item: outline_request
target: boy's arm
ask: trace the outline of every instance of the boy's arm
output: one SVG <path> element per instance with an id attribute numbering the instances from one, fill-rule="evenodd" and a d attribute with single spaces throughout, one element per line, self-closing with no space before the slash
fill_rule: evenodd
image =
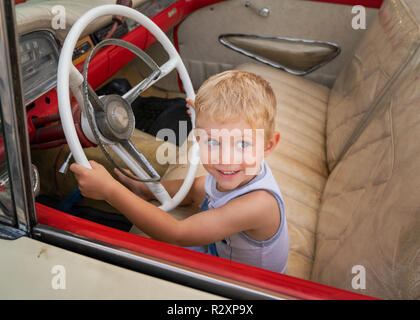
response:
<path id="1" fill-rule="evenodd" d="M 222 207 L 195 214 L 180 222 L 164 211 L 137 196 L 112 177 L 104 167 L 90 160 L 91 170 L 75 163 L 71 165 L 70 169 L 75 175 L 82 195 L 94 199 L 106 201 L 126 216 L 136 226 L 154 239 L 184 246 L 209 244 L 241 231 L 251 231 L 269 228 L 275 231 L 279 215 L 276 199 L 265 191 L 255 191 L 234 199 Z"/>
<path id="2" fill-rule="evenodd" d="M 280 223 L 277 202 L 272 196 L 265 191 L 255 191 L 232 200 L 223 207 L 197 213 L 181 221 L 177 220 L 164 211 L 136 196 L 120 184 L 116 186 L 109 194 L 106 201 L 122 213 L 141 230 L 154 239 L 182 246 L 204 245 L 218 241 L 238 232 L 264 229 L 271 230 L 267 235 L 267 239 L 275 233 Z"/>

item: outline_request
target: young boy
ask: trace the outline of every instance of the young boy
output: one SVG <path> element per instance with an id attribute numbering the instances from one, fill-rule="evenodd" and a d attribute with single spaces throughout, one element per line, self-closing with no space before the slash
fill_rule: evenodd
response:
<path id="1" fill-rule="evenodd" d="M 153 195 L 144 184 L 130 179 L 115 170 L 115 172 L 123 184 L 114 179 L 101 165 L 91 160 L 92 171 L 74 163 L 70 168 L 75 174 L 82 195 L 99 200 L 105 200 L 123 214 L 136 226 L 154 239 L 182 246 L 200 246 L 209 245 L 207 253 L 228 259 L 283 273 L 286 269 L 288 258 L 289 238 L 282 197 L 279 189 L 270 169 L 263 160 L 278 144 L 281 135 L 274 130 L 276 114 L 276 101 L 273 91 L 267 82 L 257 75 L 242 71 L 227 71 L 213 76 L 203 83 L 198 92 L 195 100 L 196 122 L 196 137 L 199 143 L 202 163 L 209 175 L 196 178 L 188 194 L 180 205 L 196 204 L 201 206 L 200 212 L 180 221 L 146 201 L 153 199 Z M 177 192 L 183 180 L 161 182 L 172 197 Z"/>

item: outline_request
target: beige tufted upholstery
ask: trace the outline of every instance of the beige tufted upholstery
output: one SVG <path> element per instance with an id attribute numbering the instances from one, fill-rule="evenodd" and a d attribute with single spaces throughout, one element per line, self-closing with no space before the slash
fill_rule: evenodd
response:
<path id="1" fill-rule="evenodd" d="M 331 91 L 310 82 L 261 65 L 242 65 L 238 69 L 255 72 L 271 83 L 278 100 L 278 128 L 282 141 L 274 153 L 267 160 L 272 168 L 284 196 L 287 217 L 289 223 L 291 247 L 287 274 L 346 289 L 352 290 L 352 266 L 361 265 L 366 268 L 366 289 L 358 292 L 383 298 L 420 298 L 420 150 L 420 76 L 420 2 L 416 0 L 385 0 L 377 20 L 366 34 L 348 65 L 339 76 Z M 354 142 L 330 174 L 327 167 L 333 167 L 338 156 L 361 122 L 366 123 L 360 136 L 355 135 Z"/>
<path id="2" fill-rule="evenodd" d="M 316 250 L 315 259 L 311 280 L 342 288 L 352 290 L 352 266 L 361 265 L 366 269 L 366 288 L 362 293 L 383 298 L 396 299 L 420 299 L 420 107 L 420 54 L 408 68 L 415 71 L 398 83 L 398 88 L 391 90 L 380 104 L 381 109 L 329 176 L 323 195 L 316 237 Z"/>
<path id="3" fill-rule="evenodd" d="M 413 14 L 415 5 L 418 9 L 418 1 L 408 0 L 409 1 L 390 0 L 384 2 L 376 20 L 368 30 L 358 47 L 353 57 L 336 81 L 331 92 L 328 105 L 327 138 L 327 157 L 329 169 L 331 169 L 356 126 L 363 118 L 368 110 L 376 103 L 392 84 L 394 79 L 410 58 L 420 39 L 419 21 Z"/>

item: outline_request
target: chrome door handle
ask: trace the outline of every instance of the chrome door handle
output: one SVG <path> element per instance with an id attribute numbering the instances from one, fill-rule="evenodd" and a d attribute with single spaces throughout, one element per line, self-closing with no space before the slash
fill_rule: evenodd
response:
<path id="1" fill-rule="evenodd" d="M 264 7 L 260 9 L 253 5 L 250 1 L 246 1 L 245 6 L 245 7 L 249 8 L 259 15 L 263 17 L 268 17 L 270 12 L 270 10 L 268 8 Z"/>

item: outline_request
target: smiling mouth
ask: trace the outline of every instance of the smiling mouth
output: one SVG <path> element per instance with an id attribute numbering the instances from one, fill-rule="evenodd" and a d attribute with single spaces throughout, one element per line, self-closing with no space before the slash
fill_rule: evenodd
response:
<path id="1" fill-rule="evenodd" d="M 217 168 L 218 173 L 223 176 L 226 177 L 230 177 L 235 176 L 238 172 L 239 174 L 240 170 L 234 171 L 226 171 L 218 170 Z"/>

